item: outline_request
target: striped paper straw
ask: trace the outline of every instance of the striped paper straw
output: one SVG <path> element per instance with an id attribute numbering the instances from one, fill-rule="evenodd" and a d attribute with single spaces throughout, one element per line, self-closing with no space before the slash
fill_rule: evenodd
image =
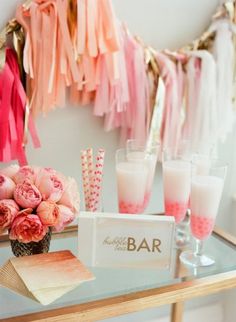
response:
<path id="1" fill-rule="evenodd" d="M 93 204 L 92 211 L 97 211 L 99 208 L 101 201 L 102 182 L 103 170 L 104 162 L 105 150 L 101 149 L 99 149 L 96 159 L 96 162 L 94 175 L 93 196 Z"/>
<path id="2" fill-rule="evenodd" d="M 89 185 L 90 194 L 89 197 L 88 210 L 91 211 L 92 211 L 94 200 L 94 179 L 93 181 L 94 173 L 93 156 L 93 150 L 92 148 L 88 148 L 87 151 L 87 157 L 88 167 Z"/>
<path id="3" fill-rule="evenodd" d="M 88 168 L 87 151 L 85 150 L 81 150 L 81 158 L 82 172 L 83 188 L 85 204 L 85 209 L 88 210 L 89 210 L 90 192 L 90 187 L 89 172 Z"/>

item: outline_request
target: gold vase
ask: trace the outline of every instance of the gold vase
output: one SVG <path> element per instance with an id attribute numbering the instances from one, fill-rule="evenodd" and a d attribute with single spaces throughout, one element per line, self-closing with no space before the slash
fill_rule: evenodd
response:
<path id="1" fill-rule="evenodd" d="M 46 234 L 43 238 L 43 239 L 38 242 L 32 242 L 26 243 L 20 242 L 17 240 L 10 240 L 11 244 L 12 251 L 13 253 L 16 257 L 33 255 L 36 254 L 44 253 L 48 253 L 50 245 L 51 237 L 51 233 L 52 235 L 51 229 L 49 228 L 47 233 Z"/>

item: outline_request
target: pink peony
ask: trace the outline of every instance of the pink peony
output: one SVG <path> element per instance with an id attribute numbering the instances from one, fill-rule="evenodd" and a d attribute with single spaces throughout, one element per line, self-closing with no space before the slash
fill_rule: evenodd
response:
<path id="1" fill-rule="evenodd" d="M 61 198 L 58 203 L 68 207 L 75 213 L 76 211 L 77 213 L 79 212 L 80 204 L 80 198 L 79 193 L 78 186 L 75 179 L 70 177 L 67 180 L 65 190 Z"/>
<path id="2" fill-rule="evenodd" d="M 19 210 L 19 208 L 15 201 L 10 199 L 2 199 L 4 200 L 0 200 L 0 233 L 3 232 L 11 226 L 12 222 L 17 215 Z"/>
<path id="3" fill-rule="evenodd" d="M 58 232 L 62 231 L 66 225 L 67 225 L 72 222 L 75 218 L 75 214 L 73 213 L 71 209 L 63 205 L 59 205 L 59 218 L 58 222 L 54 227 L 54 229 Z"/>
<path id="4" fill-rule="evenodd" d="M 56 175 L 60 180 L 64 182 L 66 179 L 66 177 L 62 174 L 58 172 L 54 169 L 50 167 L 42 167 L 44 168 L 39 168 L 39 169 L 38 173 L 37 171 L 36 184 L 40 183 L 41 179 L 46 176 L 52 175 Z"/>
<path id="5" fill-rule="evenodd" d="M 42 201 L 39 205 L 36 211 L 41 221 L 44 225 L 52 226 L 56 225 L 59 219 L 59 208 L 57 204 L 54 202 L 49 200 L 47 201 Z"/>
<path id="6" fill-rule="evenodd" d="M 57 171 L 54 169 L 50 167 L 44 167 L 40 169 L 40 174 L 39 172 L 40 175 L 53 174 L 57 174 Z"/>
<path id="7" fill-rule="evenodd" d="M 56 173 L 53 169 L 51 171 L 51 168 L 45 168 L 47 169 L 42 169 L 39 173 L 36 179 L 35 183 L 41 193 L 43 201 L 44 200 L 50 200 L 56 202 L 58 202 L 61 198 L 64 191 L 64 181 L 60 175 Z"/>
<path id="8" fill-rule="evenodd" d="M 5 168 L 0 170 L 0 174 L 2 174 L 12 179 L 13 179 L 14 175 L 18 172 L 20 168 L 19 166 L 15 164 L 16 165 L 11 165 Z"/>
<path id="9" fill-rule="evenodd" d="M 43 225 L 40 219 L 37 215 L 33 214 L 27 214 L 27 212 L 23 212 L 14 218 L 10 232 L 10 239 L 19 241 L 25 243 L 33 242 L 37 242 L 43 239 L 48 230 L 48 227 Z"/>
<path id="10" fill-rule="evenodd" d="M 29 166 L 24 166 L 20 168 L 18 172 L 14 175 L 13 180 L 14 180 L 16 184 L 23 183 L 24 181 L 28 181 L 33 184 L 35 183 L 36 175 L 37 174 L 34 168 Z"/>
<path id="11" fill-rule="evenodd" d="M 14 198 L 17 203 L 23 208 L 34 208 L 38 206 L 42 199 L 42 197 L 39 190 L 38 191 L 37 187 L 29 182 L 26 181 L 22 183 L 17 185 L 14 192 Z"/>
<path id="12" fill-rule="evenodd" d="M 18 215 L 22 215 L 22 214 L 26 215 L 31 214 L 33 213 L 33 209 L 31 208 L 28 208 L 24 209 L 20 211 L 19 211 Z"/>
<path id="13" fill-rule="evenodd" d="M 2 174 L 0 174 L 0 200 L 3 199 L 11 199 L 13 196 L 14 190 L 16 185 L 15 184 L 12 179 Z"/>

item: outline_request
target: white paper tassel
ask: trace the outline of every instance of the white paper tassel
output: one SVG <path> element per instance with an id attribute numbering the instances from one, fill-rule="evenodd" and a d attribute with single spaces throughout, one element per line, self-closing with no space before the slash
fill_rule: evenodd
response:
<path id="1" fill-rule="evenodd" d="M 157 59 L 158 63 L 161 68 L 161 76 L 164 81 L 165 89 L 165 99 L 161 130 L 162 134 L 162 148 L 173 148 L 177 149 L 180 140 L 181 124 L 181 112 L 183 96 L 183 92 L 184 84 L 183 86 L 184 78 L 181 64 L 180 63 L 176 66 L 167 55 L 161 53 L 157 53 Z"/>
<path id="2" fill-rule="evenodd" d="M 233 104 L 232 100 L 233 94 L 233 84 L 234 62 L 234 49 L 232 35 L 232 30 L 231 25 L 229 21 L 223 20 L 215 21 L 210 28 L 210 31 L 216 31 L 216 35 L 212 51 L 213 51 L 213 55 L 216 61 L 217 82 L 216 85 L 216 101 L 219 119 L 218 128 L 218 136 L 221 141 L 225 140 L 227 134 L 231 131 L 235 118 L 233 111 Z"/>
<path id="3" fill-rule="evenodd" d="M 191 57 L 187 65 L 188 92 L 187 97 L 187 113 L 185 129 L 185 137 L 190 140 L 191 149 L 194 152 L 206 153 L 211 150 L 213 145 L 217 143 L 217 136 L 218 114 L 216 107 L 216 65 L 213 56 L 208 51 L 202 50 L 190 52 Z M 196 68 L 196 63 L 200 64 L 200 68 Z"/>

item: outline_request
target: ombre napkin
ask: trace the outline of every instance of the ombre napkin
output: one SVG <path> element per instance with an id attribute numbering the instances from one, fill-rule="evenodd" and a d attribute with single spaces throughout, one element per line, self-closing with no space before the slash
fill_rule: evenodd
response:
<path id="1" fill-rule="evenodd" d="M 75 288 L 82 283 L 88 281 L 92 280 L 96 277 L 68 250 L 61 251 L 53 252 L 50 253 L 19 257 L 9 259 L 0 270 L 0 285 L 20 294 L 39 302 L 44 305 L 48 305 L 63 295 Z"/>

